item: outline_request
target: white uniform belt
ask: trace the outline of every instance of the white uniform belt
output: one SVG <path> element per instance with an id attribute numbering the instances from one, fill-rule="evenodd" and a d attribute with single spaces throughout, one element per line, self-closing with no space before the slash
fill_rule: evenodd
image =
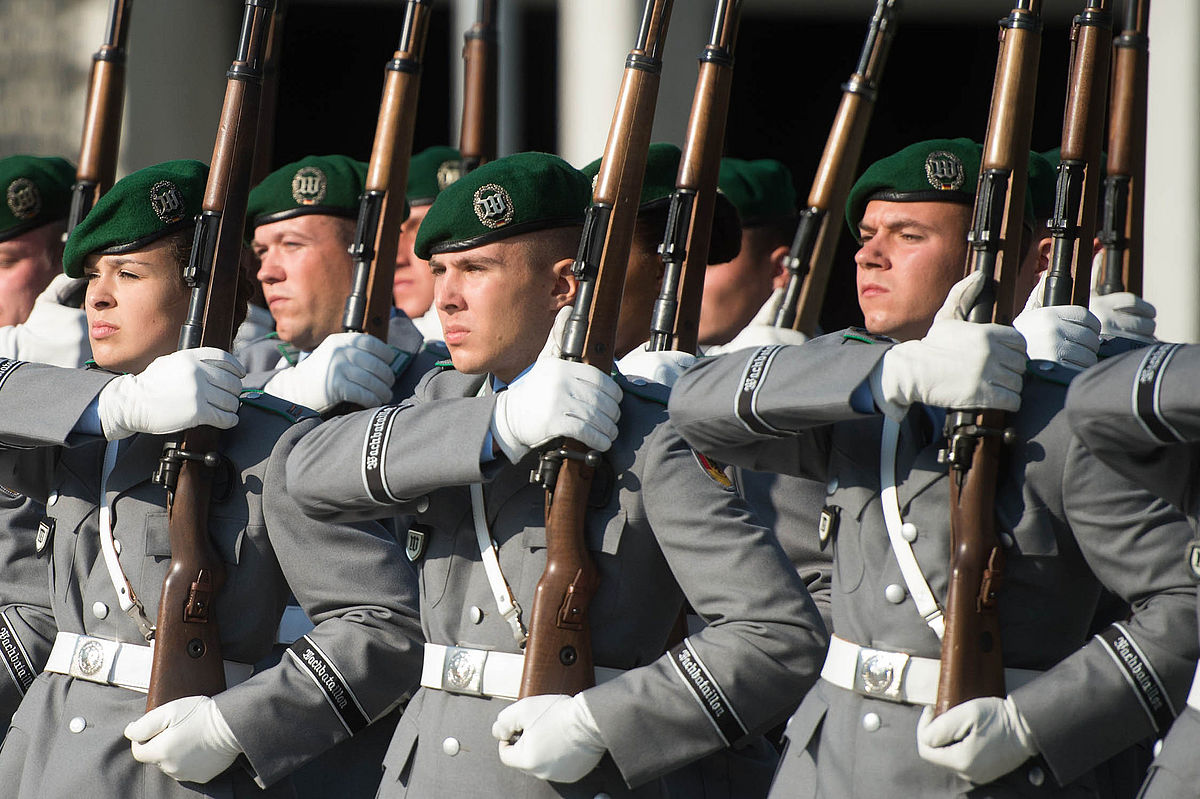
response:
<path id="1" fill-rule="evenodd" d="M 524 660 L 522 654 L 425 643 L 421 682 L 423 687 L 456 693 L 516 700 L 519 695 Z M 595 667 L 596 683 L 603 683 L 625 673 L 618 669 Z"/>
<path id="2" fill-rule="evenodd" d="M 1194 709 L 1200 711 L 1200 664 L 1198 664 L 1189 693 L 1187 697 L 1186 704 Z"/>
<path id="3" fill-rule="evenodd" d="M 821 674 L 822 679 L 836 686 L 862 695 L 894 702 L 931 706 L 935 704 L 940 673 L 940 660 L 913 656 L 904 653 L 863 647 L 833 635 L 830 639 L 830 644 Z M 1033 670 L 1005 669 L 1006 686 L 1009 690 L 1029 682 L 1041 673 Z"/>
<path id="4" fill-rule="evenodd" d="M 59 632 L 43 671 L 62 674 L 97 683 L 116 686 L 144 693 L 148 691 L 152 663 L 153 647 L 66 632 Z M 226 684 L 230 686 L 246 681 L 253 672 L 253 665 L 225 661 Z"/>

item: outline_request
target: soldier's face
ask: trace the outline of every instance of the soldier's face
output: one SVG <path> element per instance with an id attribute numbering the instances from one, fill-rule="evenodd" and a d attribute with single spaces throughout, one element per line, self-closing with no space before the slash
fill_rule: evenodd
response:
<path id="1" fill-rule="evenodd" d="M 461 252 L 435 254 L 430 262 L 434 279 L 434 298 L 447 345 L 456 369 L 467 374 L 490 373 L 508 383 L 534 361 L 544 345 L 558 310 L 574 301 L 575 282 L 570 270 L 572 258 L 553 260 L 530 241 L 538 234 L 528 234 Z"/>
<path id="2" fill-rule="evenodd" d="M 56 240 L 62 226 L 58 225 L 45 225 L 0 243 L 0 327 L 22 323 L 26 320 L 38 295 L 61 270 L 61 246 Z"/>
<path id="3" fill-rule="evenodd" d="M 83 272 L 88 281 L 85 302 L 93 360 L 103 368 L 119 372 L 140 373 L 157 357 L 176 351 L 181 327 L 186 317 L 189 298 L 173 248 L 168 241 L 159 241 L 142 250 L 121 254 L 88 256 Z"/>
<path id="4" fill-rule="evenodd" d="M 433 277 L 428 261 L 418 258 L 414 251 L 415 240 L 420 225 L 431 206 L 427 205 L 412 207 L 409 219 L 405 221 L 401 228 L 398 244 L 393 281 L 393 304 L 412 318 L 420 317 L 428 311 L 433 301 Z"/>
<path id="5" fill-rule="evenodd" d="M 858 229 L 862 246 L 855 255 L 858 297 L 867 329 L 872 333 L 887 335 L 902 341 L 923 338 L 951 287 L 964 276 L 970 208 L 961 204 L 937 202 L 891 202 L 876 200 L 868 203 Z"/>
<path id="6" fill-rule="evenodd" d="M 352 276 L 352 262 L 347 250 L 347 229 L 353 222 L 321 214 L 308 214 L 262 225 L 256 228 L 251 249 L 259 261 L 258 279 L 280 338 L 303 350 L 312 351 L 329 335 L 340 331 L 345 302 L 350 292 Z"/>
<path id="7" fill-rule="evenodd" d="M 789 248 L 765 246 L 754 230 L 743 229 L 740 253 L 730 262 L 709 265 L 705 272 L 699 327 L 699 343 L 703 345 L 725 344 L 746 326 L 770 296 L 775 286 L 787 283 L 782 259 Z"/>

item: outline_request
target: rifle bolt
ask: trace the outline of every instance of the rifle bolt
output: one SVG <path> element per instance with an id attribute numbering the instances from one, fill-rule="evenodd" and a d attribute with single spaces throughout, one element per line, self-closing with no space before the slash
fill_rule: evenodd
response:
<path id="1" fill-rule="evenodd" d="M 201 657 L 205 652 L 206 648 L 204 643 L 198 638 L 194 638 L 189 641 L 187 645 L 187 652 L 190 657 L 195 658 Z"/>
<path id="2" fill-rule="evenodd" d="M 577 661 L 578 655 L 574 647 L 570 646 L 564 646 L 559 653 L 559 658 L 561 663 L 566 666 L 571 666 Z"/>

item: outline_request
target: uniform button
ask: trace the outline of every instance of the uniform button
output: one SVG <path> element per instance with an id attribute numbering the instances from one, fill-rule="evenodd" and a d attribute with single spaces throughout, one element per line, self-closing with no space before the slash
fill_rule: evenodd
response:
<path id="1" fill-rule="evenodd" d="M 904 587 L 898 584 L 893 583 L 885 587 L 884 594 L 886 599 L 893 604 L 899 604 L 905 601 L 906 595 L 906 591 Z"/>
<path id="2" fill-rule="evenodd" d="M 57 501 L 60 495 L 57 490 L 52 490 L 49 494 L 47 498 L 47 505 L 53 506 Z"/>
<path id="3" fill-rule="evenodd" d="M 595 795 L 594 799 L 611 799 L 610 795 L 606 793 L 600 793 Z"/>
<path id="4" fill-rule="evenodd" d="M 1002 532 L 999 537 L 1001 543 L 1004 548 L 1012 548 L 1015 542 L 1013 536 L 1006 532 Z"/>
<path id="5" fill-rule="evenodd" d="M 1038 787 L 1044 783 L 1045 779 L 1045 774 L 1041 767 L 1035 765 L 1029 769 L 1028 776 L 1028 780 L 1033 786 Z"/>
<path id="6" fill-rule="evenodd" d="M 834 475 L 828 480 L 827 485 L 827 494 L 831 495 L 836 492 L 839 486 L 839 481 L 837 475 Z"/>
<path id="7" fill-rule="evenodd" d="M 632 378 L 630 382 L 638 386 L 646 386 L 648 381 L 644 378 L 636 377 Z"/>
<path id="8" fill-rule="evenodd" d="M 429 500 L 427 496 L 424 496 L 417 500 L 416 509 L 418 513 L 423 513 L 427 511 L 429 506 Z"/>
<path id="9" fill-rule="evenodd" d="M 73 733 L 81 733 L 86 728 L 87 724 L 86 720 L 81 716 L 76 716 L 69 721 L 68 726 L 69 730 Z"/>
<path id="10" fill-rule="evenodd" d="M 918 538 L 918 530 L 915 524 L 906 521 L 901 527 L 900 532 L 905 541 L 912 543 Z"/>
<path id="11" fill-rule="evenodd" d="M 452 757 L 458 754 L 461 748 L 460 742 L 455 737 L 446 737 L 442 743 L 442 749 L 445 754 Z"/>
<path id="12" fill-rule="evenodd" d="M 876 713 L 870 712 L 863 716 L 862 721 L 862 726 L 865 731 L 870 732 L 877 731 L 881 725 L 881 719 Z"/>
<path id="13" fill-rule="evenodd" d="M 470 619 L 473 624 L 477 624 L 481 623 L 484 617 L 484 612 L 477 606 L 471 606 L 468 610 L 468 614 Z"/>
<path id="14" fill-rule="evenodd" d="M 109 609 L 105 603 L 98 601 L 92 605 L 92 612 L 96 619 L 104 619 L 108 615 Z"/>
<path id="15" fill-rule="evenodd" d="M 1049 371 L 1053 370 L 1055 366 L 1055 362 L 1045 361 L 1038 361 L 1036 368 L 1042 371 Z"/>
<path id="16" fill-rule="evenodd" d="M 1158 757 L 1163 747 L 1163 739 L 1157 739 L 1153 747 L 1152 753 L 1154 757 Z"/>
<path id="17" fill-rule="evenodd" d="M 120 540 L 114 538 L 113 542 L 114 550 L 116 554 L 120 555 L 122 550 L 122 545 Z"/>

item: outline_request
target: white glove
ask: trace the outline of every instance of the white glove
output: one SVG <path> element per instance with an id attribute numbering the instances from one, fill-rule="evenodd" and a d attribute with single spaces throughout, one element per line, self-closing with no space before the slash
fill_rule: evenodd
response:
<path id="1" fill-rule="evenodd" d="M 1011 698 L 986 697 L 971 700 L 955 707 L 934 719 L 932 707 L 926 707 L 918 723 L 917 738 L 919 756 L 926 761 L 950 769 L 971 782 L 978 784 L 990 783 L 1008 773 L 1038 753 L 1030 730 Z"/>
<path id="2" fill-rule="evenodd" d="M 87 283 L 87 278 L 71 278 L 64 274 L 59 274 L 53 278 L 36 300 L 35 302 L 64 306 L 68 301 L 77 296 L 79 291 L 85 288 Z"/>
<path id="3" fill-rule="evenodd" d="M 171 701 L 156 708 L 126 726 L 124 736 L 133 742 L 131 747 L 134 758 L 143 763 L 156 765 L 167 775 L 179 781 L 205 783 L 226 770 L 243 750 L 213 699 L 203 696 L 190 696 Z"/>
<path id="4" fill-rule="evenodd" d="M 519 700 L 500 712 L 492 728 L 492 734 L 499 742 L 499 759 L 507 766 L 518 769 L 540 779 L 556 782 L 573 783 L 590 773 L 608 750 L 582 693 L 573 697 L 563 694 L 532 696 Z"/>
<path id="5" fill-rule="evenodd" d="M 82 366 L 90 356 L 87 321 L 84 310 L 61 304 L 76 286 L 85 281 L 58 275 L 36 299 L 29 316 L 23 323 L 0 328 L 0 357 L 4 357 L 73 368 Z"/>
<path id="6" fill-rule="evenodd" d="M 203 425 L 226 429 L 237 425 L 241 380 L 247 372 L 233 355 L 217 348 L 204 347 L 178 351 L 155 359 L 141 374 L 125 374 L 110 381 L 98 394 L 98 411 L 104 436 L 110 441 L 124 438 L 139 432 L 157 434 L 176 432 Z"/>
<path id="7" fill-rule="evenodd" d="M 727 343 L 709 346 L 704 352 L 704 356 L 714 356 L 748 348 L 778 344 L 803 344 L 810 338 L 805 334 L 788 328 L 774 327 L 773 321 L 785 295 L 785 288 L 781 287 L 775 289 L 750 322 Z"/>
<path id="8" fill-rule="evenodd" d="M 616 363 L 618 371 L 629 379 L 638 379 L 670 386 L 696 361 L 696 357 L 687 353 L 673 350 L 663 351 L 649 351 L 643 346 L 639 346 L 621 358 Z"/>
<path id="9" fill-rule="evenodd" d="M 1075 305 L 1043 307 L 1042 302 L 1046 277 L 1044 275 L 1028 298 L 1024 309 L 1013 321 L 1013 325 L 1024 337 L 1029 358 L 1052 361 L 1077 370 L 1082 370 L 1096 364 L 1100 340 L 1101 323 L 1088 309 Z"/>
<path id="10" fill-rule="evenodd" d="M 396 376 L 390 366 L 397 354 L 387 343 L 369 334 L 344 332 L 330 335 L 310 354 L 293 367 L 284 369 L 266 383 L 264 391 L 319 412 L 327 411 L 341 402 L 348 402 L 364 408 L 378 407 L 391 401 L 391 388 Z"/>
<path id="11" fill-rule="evenodd" d="M 894 419 L 902 418 L 910 405 L 917 402 L 949 409 L 994 409 L 1012 412 L 1019 409 L 1026 361 L 1025 343 L 1019 331 L 1005 325 L 962 321 L 983 287 L 986 275 L 977 271 L 954 285 L 924 339 L 895 344 L 882 358 L 868 379 L 875 402 L 885 414 Z"/>
<path id="12" fill-rule="evenodd" d="M 497 396 L 490 429 L 494 440 L 511 462 L 516 463 L 533 449 L 559 437 L 572 438 L 592 450 L 607 451 L 618 434 L 619 404 L 623 394 L 613 379 L 592 366 L 559 359 L 561 333 L 571 309 L 565 306 L 559 313 L 545 347 L 530 370 Z"/>
<path id="13" fill-rule="evenodd" d="M 1148 343 L 1155 343 L 1156 309 L 1152 304 L 1130 292 L 1117 292 L 1106 295 L 1092 293 L 1089 303 L 1090 310 L 1101 321 L 1101 335 L 1112 337 L 1120 337 Z"/>

